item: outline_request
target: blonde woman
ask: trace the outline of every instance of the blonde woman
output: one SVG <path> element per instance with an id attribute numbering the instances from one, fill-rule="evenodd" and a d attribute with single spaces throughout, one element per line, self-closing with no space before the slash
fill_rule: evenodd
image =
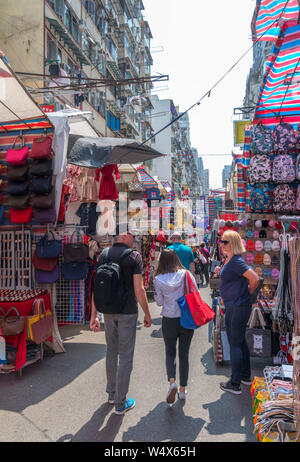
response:
<path id="1" fill-rule="evenodd" d="M 222 268 L 216 267 L 215 272 L 221 279 L 220 293 L 226 309 L 225 314 L 225 320 L 226 330 L 230 347 L 230 359 L 232 371 L 231 379 L 226 383 L 221 383 L 220 386 L 222 390 L 236 394 L 242 394 L 241 383 L 251 385 L 251 373 L 249 349 L 245 337 L 247 323 L 251 312 L 251 295 L 255 290 L 259 282 L 259 277 L 246 263 L 242 256 L 245 251 L 240 235 L 234 231 L 228 230 L 224 232 L 220 241 L 220 252 L 226 256 L 225 264 Z"/>

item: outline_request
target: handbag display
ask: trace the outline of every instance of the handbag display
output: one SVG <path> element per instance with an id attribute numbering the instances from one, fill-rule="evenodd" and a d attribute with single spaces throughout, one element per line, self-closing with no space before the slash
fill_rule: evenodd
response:
<path id="1" fill-rule="evenodd" d="M 15 195 L 24 195 L 28 193 L 29 191 L 29 180 L 28 180 L 21 182 L 14 182 L 9 180 L 8 183 L 6 191 L 8 194 Z"/>
<path id="2" fill-rule="evenodd" d="M 86 276 L 88 271 L 88 266 L 86 262 L 71 262 L 67 263 L 63 263 L 62 266 L 62 275 L 64 279 L 69 280 L 80 280 L 85 279 Z"/>
<path id="3" fill-rule="evenodd" d="M 76 231 L 72 234 L 71 238 L 70 243 L 66 244 L 64 244 L 63 252 L 64 258 L 65 263 L 76 262 L 85 262 L 87 259 L 89 255 L 89 247 L 88 245 L 81 242 L 74 243 L 73 240 L 74 234 L 78 232 Z"/>
<path id="4" fill-rule="evenodd" d="M 0 316 L 0 330 L 2 335 L 15 335 L 20 334 L 24 329 L 25 323 L 25 319 L 22 315 L 21 317 L 20 314 L 16 308 L 12 306 L 6 313 L 0 306 L 0 313 L 4 314 Z M 8 316 L 11 311 L 13 311 L 17 314 L 13 316 Z"/>
<path id="5" fill-rule="evenodd" d="M 59 278 L 59 269 L 58 264 L 53 270 L 49 271 L 44 271 L 36 269 L 35 272 L 35 279 L 36 283 L 41 284 L 54 284 Z"/>
<path id="6" fill-rule="evenodd" d="M 56 240 L 52 231 L 50 231 L 51 235 L 52 235 L 53 239 L 49 239 L 47 233 L 37 242 L 36 247 L 36 254 L 38 258 L 54 258 L 58 257 L 61 252 L 62 246 L 61 240 Z"/>
<path id="7" fill-rule="evenodd" d="M 58 257 L 46 258 L 39 258 L 35 250 L 32 262 L 34 267 L 36 270 L 45 271 L 51 271 L 55 269 L 55 268 L 58 264 Z"/>
<path id="8" fill-rule="evenodd" d="M 29 206 L 30 194 L 30 193 L 27 194 L 19 196 L 8 195 L 7 204 L 10 207 L 17 209 L 25 209 Z"/>
<path id="9" fill-rule="evenodd" d="M 48 339 L 52 337 L 54 320 L 53 315 L 51 311 L 46 311 L 45 308 L 43 299 L 35 299 L 33 305 L 33 310 L 32 315 L 27 317 L 27 339 L 32 341 L 37 344 L 40 344 Z"/>
<path id="10" fill-rule="evenodd" d="M 11 223 L 17 223 L 19 224 L 31 222 L 32 218 L 32 215 L 33 211 L 32 206 L 30 206 L 25 209 L 20 209 L 10 208 L 9 212 L 10 214 L 10 219 Z"/>
<path id="11" fill-rule="evenodd" d="M 6 155 L 6 162 L 12 165 L 24 165 L 26 164 L 29 150 L 29 148 L 25 146 L 25 141 L 23 135 L 19 135 L 15 140 L 11 149 L 8 149 Z M 15 148 L 18 139 L 20 139 L 20 148 Z"/>
<path id="12" fill-rule="evenodd" d="M 181 311 L 180 323 L 182 327 L 189 329 L 196 329 L 201 326 L 204 325 L 214 319 L 215 313 L 207 303 L 203 301 L 198 290 L 194 285 L 190 275 L 187 270 L 186 272 L 184 283 L 184 296 L 180 297 L 177 301 Z"/>
<path id="13" fill-rule="evenodd" d="M 28 176 L 29 166 L 27 163 L 26 165 L 20 166 L 8 165 L 7 168 L 7 173 L 6 173 L 8 180 L 14 181 L 17 182 L 22 182 L 26 180 L 27 180 Z"/>
<path id="14" fill-rule="evenodd" d="M 31 159 L 40 159 L 51 158 L 52 154 L 52 136 L 46 135 L 36 138 L 33 142 L 31 150 L 30 155 L 29 155 Z"/>
<path id="15" fill-rule="evenodd" d="M 55 207 L 48 209 L 33 208 L 33 215 L 34 221 L 40 224 L 52 224 L 56 222 L 56 211 Z"/>
<path id="16" fill-rule="evenodd" d="M 52 173 L 52 159 L 42 159 L 44 160 L 37 161 L 33 161 L 30 166 L 30 174 L 34 176 L 43 176 L 48 175 Z"/>
<path id="17" fill-rule="evenodd" d="M 132 192 L 141 192 L 143 191 L 143 187 L 142 183 L 138 180 L 138 176 L 136 175 L 135 175 L 132 181 L 128 183 L 128 190 Z"/>
<path id="18" fill-rule="evenodd" d="M 38 194 L 43 194 L 48 193 L 51 191 L 52 187 L 52 172 L 50 175 L 46 176 L 33 177 L 31 185 L 31 191 Z"/>
<path id="19" fill-rule="evenodd" d="M 50 193 L 46 194 L 35 195 L 32 200 L 32 203 L 33 207 L 41 209 L 48 209 L 52 208 L 55 204 L 55 189 L 53 186 L 52 189 Z"/>
<path id="20" fill-rule="evenodd" d="M 252 311 L 248 323 L 248 327 L 246 331 L 246 339 L 250 352 L 250 356 L 257 357 L 270 357 L 272 354 L 272 334 L 271 329 L 266 329 L 266 323 L 260 310 L 258 306 L 252 309 Z M 257 319 L 261 327 L 254 327 L 257 321 Z"/>

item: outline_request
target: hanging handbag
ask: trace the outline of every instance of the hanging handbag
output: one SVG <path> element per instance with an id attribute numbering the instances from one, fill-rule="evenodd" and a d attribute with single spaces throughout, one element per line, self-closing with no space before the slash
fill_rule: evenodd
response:
<path id="1" fill-rule="evenodd" d="M 45 271 L 51 271 L 55 269 L 55 268 L 58 264 L 58 257 L 46 258 L 39 258 L 35 250 L 32 262 L 34 267 L 36 270 Z"/>
<path id="2" fill-rule="evenodd" d="M 29 180 L 25 180 L 27 181 L 20 182 L 16 182 L 8 181 L 6 192 L 9 194 L 16 195 L 24 195 L 28 193 L 29 191 Z"/>
<path id="3" fill-rule="evenodd" d="M 138 176 L 136 175 L 135 175 L 132 181 L 128 183 L 128 190 L 132 192 L 139 192 L 143 191 L 143 187 L 142 183 L 138 180 Z"/>
<path id="4" fill-rule="evenodd" d="M 3 205 L 0 205 L 0 223 L 1 225 L 4 221 L 4 210 L 5 210 Z"/>
<path id="5" fill-rule="evenodd" d="M 34 221 L 40 224 L 54 224 L 56 221 L 56 210 L 54 206 L 53 208 L 49 209 L 44 209 L 34 208 L 33 211 L 33 215 Z"/>
<path id="6" fill-rule="evenodd" d="M 9 213 L 10 211 L 10 219 L 11 223 L 22 224 L 26 223 L 31 222 L 32 218 L 32 214 L 33 210 L 31 205 L 25 209 L 18 209 L 10 208 Z"/>
<path id="7" fill-rule="evenodd" d="M 22 315 L 21 317 L 17 309 L 15 307 L 11 307 L 6 313 L 3 308 L 0 308 L 0 311 L 3 315 L 0 316 L 0 330 L 2 335 L 8 335 L 6 336 L 20 334 L 24 329 L 25 323 L 25 319 Z M 8 316 L 11 311 L 13 311 L 17 314 L 13 316 Z"/>
<path id="8" fill-rule="evenodd" d="M 44 176 L 48 175 L 52 173 L 52 159 L 42 159 L 44 160 L 37 161 L 33 161 L 30 165 L 30 174 L 34 176 Z"/>
<path id="9" fill-rule="evenodd" d="M 41 209 L 48 209 L 52 208 L 55 204 L 55 189 L 53 186 L 52 189 L 50 193 L 48 194 L 43 194 L 35 195 L 32 200 L 32 203 L 33 207 Z"/>
<path id="10" fill-rule="evenodd" d="M 47 233 L 37 242 L 36 247 L 36 254 L 38 258 L 54 258 L 58 257 L 61 252 L 62 245 L 61 240 L 54 239 L 54 235 L 52 231 L 49 233 L 52 235 L 53 239 L 49 239 Z"/>
<path id="11" fill-rule="evenodd" d="M 70 243 L 66 244 L 64 244 L 63 253 L 64 257 L 64 261 L 67 263 L 74 262 L 85 262 L 89 256 L 89 249 L 88 245 L 81 242 L 74 243 L 73 240 L 74 234 L 78 232 L 76 231 L 72 234 L 71 238 Z"/>
<path id="12" fill-rule="evenodd" d="M 29 156 L 32 159 L 40 159 L 51 158 L 52 154 L 52 136 L 46 135 L 36 138 L 33 142 L 31 150 Z"/>
<path id="13" fill-rule="evenodd" d="M 36 269 L 35 272 L 35 279 L 36 283 L 41 284 L 54 284 L 59 278 L 59 269 L 58 264 L 55 268 L 50 271 L 45 271 Z"/>
<path id="14" fill-rule="evenodd" d="M 48 339 L 52 337 L 53 331 L 54 320 L 53 315 L 51 311 L 46 311 L 45 308 L 43 299 L 35 299 L 33 305 L 33 314 L 27 317 L 27 339 L 37 344 L 40 344 Z"/>
<path id="15" fill-rule="evenodd" d="M 196 329 L 214 319 L 215 313 L 208 304 L 203 301 L 198 290 L 194 285 L 190 275 L 188 271 L 186 271 L 184 282 L 184 296 L 180 297 L 177 301 L 181 311 L 180 323 L 182 327 L 189 329 Z"/>
<path id="16" fill-rule="evenodd" d="M 25 146 L 25 141 L 23 135 L 19 135 L 15 140 L 11 149 L 8 149 L 6 155 L 6 162 L 12 165 L 25 165 L 27 161 L 27 159 L 29 148 Z M 20 147 L 18 148 L 15 147 L 18 139 L 20 139 Z"/>
<path id="17" fill-rule="evenodd" d="M 29 165 L 27 164 L 22 166 L 7 165 L 7 173 L 6 173 L 8 180 L 9 180 L 17 182 L 21 182 L 26 181 L 28 177 Z"/>
<path id="18" fill-rule="evenodd" d="M 47 176 L 33 177 L 31 185 L 31 191 L 35 193 L 40 194 L 48 193 L 51 191 L 52 185 L 52 172 L 51 174 Z"/>
<path id="19" fill-rule="evenodd" d="M 88 270 L 88 266 L 86 262 L 70 262 L 68 263 L 63 263 L 62 266 L 62 275 L 64 279 L 69 280 L 81 280 L 86 278 Z"/>
<path id="20" fill-rule="evenodd" d="M 250 356 L 257 357 L 270 357 L 272 354 L 272 334 L 270 329 L 266 329 L 266 323 L 261 312 L 259 307 L 253 307 L 248 323 L 248 327 L 246 331 L 246 339 L 250 352 Z M 260 325 L 260 327 L 254 327 L 257 321 L 257 318 Z"/>
<path id="21" fill-rule="evenodd" d="M 29 193 L 27 194 L 19 196 L 9 195 L 8 194 L 7 206 L 17 209 L 26 209 L 29 205 L 30 195 Z"/>

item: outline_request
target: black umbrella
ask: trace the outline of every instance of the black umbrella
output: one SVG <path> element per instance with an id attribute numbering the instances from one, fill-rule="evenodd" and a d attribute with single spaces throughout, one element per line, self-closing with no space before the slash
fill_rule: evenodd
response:
<path id="1" fill-rule="evenodd" d="M 146 145 L 142 145 L 133 139 L 101 137 L 82 137 L 79 135 L 75 135 L 69 134 L 68 153 L 68 163 L 77 165 L 82 167 L 95 168 L 99 168 L 107 164 L 132 164 L 141 163 L 164 155 Z"/>

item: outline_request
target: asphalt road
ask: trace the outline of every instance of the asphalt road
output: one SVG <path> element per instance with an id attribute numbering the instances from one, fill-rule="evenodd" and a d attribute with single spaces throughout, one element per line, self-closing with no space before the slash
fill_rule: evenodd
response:
<path id="1" fill-rule="evenodd" d="M 133 371 L 131 378 L 129 397 L 134 397 L 137 406 L 123 417 L 112 414 L 112 406 L 106 402 L 105 354 L 106 350 L 104 332 L 92 333 L 87 326 L 64 326 L 60 328 L 66 352 L 49 357 L 24 369 L 22 377 L 17 374 L 0 375 L 0 442 L 167 442 L 255 442 L 252 417 L 251 398 L 249 387 L 243 385 L 243 394 L 238 396 L 223 392 L 219 387 L 219 383 L 230 376 L 230 364 L 216 365 L 213 360 L 212 347 L 208 340 L 208 327 L 204 326 L 195 332 L 190 351 L 190 377 L 186 402 L 183 407 L 178 400 L 171 408 L 165 401 L 168 386 L 165 369 L 164 344 L 162 339 L 160 310 L 155 303 L 151 303 L 153 322 L 152 328 L 145 329 L 142 324 L 143 317 L 141 312 L 139 319 Z M 263 366 L 271 364 L 271 360 L 258 360 L 252 359 L 253 375 L 262 376 Z M 209 289 L 201 289 L 202 297 L 209 302 Z"/>

